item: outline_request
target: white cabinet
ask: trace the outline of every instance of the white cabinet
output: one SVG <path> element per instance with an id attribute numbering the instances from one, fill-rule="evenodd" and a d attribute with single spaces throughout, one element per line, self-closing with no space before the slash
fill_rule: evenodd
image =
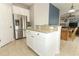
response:
<path id="1" fill-rule="evenodd" d="M 34 48 L 35 52 L 39 55 L 45 55 L 45 37 L 44 39 L 45 34 L 44 33 L 36 32 L 34 42 Z"/>
<path id="2" fill-rule="evenodd" d="M 54 55 L 58 53 L 59 53 L 60 45 L 60 37 L 58 31 L 56 31 L 49 33 L 44 33 L 35 31 L 27 30 L 26 33 L 26 38 L 27 36 L 26 41 L 27 45 L 35 51 L 38 55 L 43 56 L 47 56 Z"/>
<path id="3" fill-rule="evenodd" d="M 30 13 L 29 9 L 22 8 L 17 6 L 13 5 L 13 14 L 16 14 L 23 15 L 27 16 L 27 20 L 29 23 L 30 19 L 29 20 L 30 17 Z"/>
<path id="4" fill-rule="evenodd" d="M 28 46 L 33 48 L 34 46 L 34 40 L 33 42 L 34 37 L 32 31 L 27 31 L 26 37 L 27 39 L 26 43 L 27 41 L 27 45 L 30 45 Z"/>

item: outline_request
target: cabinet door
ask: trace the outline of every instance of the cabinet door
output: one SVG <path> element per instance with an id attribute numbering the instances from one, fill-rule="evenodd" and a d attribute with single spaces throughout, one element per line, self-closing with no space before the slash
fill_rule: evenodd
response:
<path id="1" fill-rule="evenodd" d="M 38 31 L 35 36 L 34 43 L 34 49 L 37 54 L 41 55 L 45 55 L 45 40 L 44 36 L 46 36 L 40 33 Z"/>
<path id="2" fill-rule="evenodd" d="M 34 42 L 35 36 L 34 38 L 34 33 L 35 32 L 31 31 L 28 30 L 26 34 L 26 38 L 27 36 L 26 41 L 27 45 L 31 48 L 34 49 Z"/>
<path id="3" fill-rule="evenodd" d="M 30 46 L 30 48 L 33 44 L 33 41 L 30 35 L 27 34 L 27 41 L 26 41 L 28 46 Z"/>
<path id="4" fill-rule="evenodd" d="M 28 30 L 26 33 L 26 38 L 27 36 L 26 41 L 27 45 L 31 47 L 33 45 L 33 41 L 31 35 L 31 31 Z"/>

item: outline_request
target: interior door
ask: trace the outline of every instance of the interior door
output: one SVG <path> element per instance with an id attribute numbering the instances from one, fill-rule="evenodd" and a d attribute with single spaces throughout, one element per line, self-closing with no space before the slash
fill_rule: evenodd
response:
<path id="1" fill-rule="evenodd" d="M 8 43 L 13 40 L 13 31 L 12 20 L 12 16 L 11 5 L 9 4 L 0 4 L 0 41 L 1 39 L 0 43 L 0 47 Z"/>

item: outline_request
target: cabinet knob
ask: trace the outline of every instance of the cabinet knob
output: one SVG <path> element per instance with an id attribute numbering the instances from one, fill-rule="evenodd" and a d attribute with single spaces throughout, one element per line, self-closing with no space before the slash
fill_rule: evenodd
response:
<path id="1" fill-rule="evenodd" d="M 39 35 L 39 33 L 36 34 Z"/>
<path id="2" fill-rule="evenodd" d="M 33 38 L 34 38 L 34 36 L 30 36 Z"/>
<path id="3" fill-rule="evenodd" d="M 30 32 L 29 30 L 28 32 Z"/>
<path id="4" fill-rule="evenodd" d="M 9 27 L 12 28 L 12 26 Z"/>

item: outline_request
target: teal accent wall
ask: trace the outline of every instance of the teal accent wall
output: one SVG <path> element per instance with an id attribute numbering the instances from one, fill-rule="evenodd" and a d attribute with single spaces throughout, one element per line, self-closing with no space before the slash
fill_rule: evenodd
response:
<path id="1" fill-rule="evenodd" d="M 55 7 L 55 6 L 50 3 L 49 6 L 49 25 L 59 25 L 59 9 Z"/>

